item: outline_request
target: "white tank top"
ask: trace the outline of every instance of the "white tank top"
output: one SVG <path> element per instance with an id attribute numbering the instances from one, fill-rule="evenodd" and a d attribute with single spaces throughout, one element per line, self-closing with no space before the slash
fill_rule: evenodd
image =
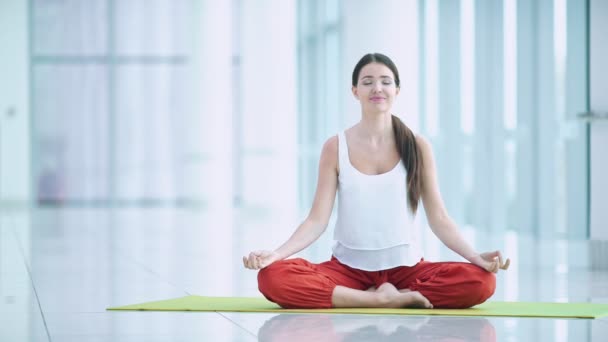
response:
<path id="1" fill-rule="evenodd" d="M 399 266 L 410 266 L 419 262 L 422 256 L 418 243 L 419 239 L 418 225 L 407 204 L 406 171 L 401 160 L 391 171 L 377 175 L 366 175 L 357 170 L 350 162 L 344 131 L 338 134 L 339 142 L 338 213 L 334 234 L 335 243 L 332 254 L 343 264 L 362 270 L 375 271 L 393 268 Z"/>

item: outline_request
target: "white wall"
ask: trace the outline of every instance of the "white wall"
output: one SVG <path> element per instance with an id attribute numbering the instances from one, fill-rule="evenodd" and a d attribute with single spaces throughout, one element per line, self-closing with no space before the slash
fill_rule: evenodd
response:
<path id="1" fill-rule="evenodd" d="M 30 122 L 30 114 L 28 98 L 29 85 L 28 66 L 29 59 L 28 48 L 28 2 L 19 0 L 5 0 L 0 3 L 0 46 L 2 50 L 0 54 L 0 104 L 0 199 L 11 201 L 27 201 L 30 197 L 30 156 L 29 136 Z"/>
<path id="2" fill-rule="evenodd" d="M 608 240 L 608 151 L 608 120 L 599 120 L 591 123 L 591 211 L 591 240 Z M 601 0 L 592 0 L 590 11 L 591 34 L 590 41 L 590 83 L 591 111 L 604 113 L 608 112 L 608 24 L 608 2 Z"/>

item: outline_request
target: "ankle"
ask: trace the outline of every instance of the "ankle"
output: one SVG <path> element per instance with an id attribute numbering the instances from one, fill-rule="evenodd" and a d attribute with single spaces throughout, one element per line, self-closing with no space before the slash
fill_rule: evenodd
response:
<path id="1" fill-rule="evenodd" d="M 377 305 L 381 307 L 382 307 L 386 306 L 392 302 L 393 298 L 394 297 L 390 294 L 386 292 L 375 292 Z"/>

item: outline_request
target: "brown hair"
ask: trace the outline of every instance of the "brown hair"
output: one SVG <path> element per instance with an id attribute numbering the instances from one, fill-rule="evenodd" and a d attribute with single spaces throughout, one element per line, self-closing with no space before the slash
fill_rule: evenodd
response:
<path id="1" fill-rule="evenodd" d="M 417 210 L 421 195 L 422 185 L 422 154 L 420 148 L 417 143 L 414 133 L 396 116 L 392 114 L 392 125 L 398 152 L 407 172 L 407 176 L 406 180 L 408 193 L 408 203 L 411 211 L 415 214 Z M 396 86 L 400 86 L 399 74 L 396 66 L 390 58 L 380 53 L 370 53 L 362 57 L 356 65 L 353 71 L 352 78 L 352 86 L 356 88 L 361 69 L 366 65 L 372 63 L 379 63 L 385 65 L 393 72 Z"/>

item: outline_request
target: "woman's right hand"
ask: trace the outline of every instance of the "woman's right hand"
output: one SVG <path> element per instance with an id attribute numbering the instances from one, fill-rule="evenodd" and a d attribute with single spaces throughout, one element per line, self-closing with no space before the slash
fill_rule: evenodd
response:
<path id="1" fill-rule="evenodd" d="M 254 270 L 258 270 L 264 268 L 268 266 L 276 261 L 281 260 L 281 258 L 279 254 L 275 252 L 271 251 L 261 250 L 263 251 L 255 251 L 250 253 L 248 257 L 243 256 L 243 261 L 244 267 Z"/>

